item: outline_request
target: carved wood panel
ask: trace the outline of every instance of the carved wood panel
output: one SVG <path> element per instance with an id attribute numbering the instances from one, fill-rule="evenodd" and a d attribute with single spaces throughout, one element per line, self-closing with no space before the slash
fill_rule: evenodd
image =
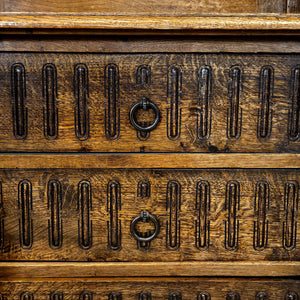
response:
<path id="1" fill-rule="evenodd" d="M 0 282 L 0 299 L 6 300 L 15 299 L 27 300 L 32 299 L 78 300 L 131 299 L 147 300 L 152 299 L 166 299 L 175 300 L 190 299 L 201 300 L 220 299 L 234 300 L 241 299 L 245 300 L 264 299 L 276 299 L 299 300 L 300 290 L 300 281 L 288 279 L 255 279 L 251 278 L 245 279 L 217 279 L 213 278 L 191 279 L 145 279 L 141 278 L 127 279 L 117 278 L 116 280 L 100 279 L 85 280 L 85 279 L 65 281 L 67 280 L 54 281 L 52 278 L 45 281 L 32 281 L 28 280 L 7 282 L 8 281 Z"/>
<path id="2" fill-rule="evenodd" d="M 299 213 L 298 209 L 300 176 L 299 170 L 279 169 L 260 170 L 256 169 L 202 170 L 203 169 L 183 170 L 147 169 L 141 170 L 79 169 L 1 170 L 0 227 L 0 261 L 7 261 L 155 261 L 300 261 L 299 232 Z M 136 224 L 131 225 L 136 217 Z M 134 233 L 140 238 L 135 238 Z"/>
<path id="3" fill-rule="evenodd" d="M 61 152 L 278 152 L 300 152 L 300 124 L 300 98 L 299 55 L 269 54 L 150 54 L 94 54 L 58 53 L 7 53 L 0 53 L 0 147 L 1 151 Z M 160 113 L 160 121 L 153 131 L 138 131 L 130 123 L 129 113 L 134 104 L 145 98 L 157 106 Z M 140 126 L 146 127 L 154 121 L 154 111 L 146 105 L 139 108 L 135 117 Z"/>

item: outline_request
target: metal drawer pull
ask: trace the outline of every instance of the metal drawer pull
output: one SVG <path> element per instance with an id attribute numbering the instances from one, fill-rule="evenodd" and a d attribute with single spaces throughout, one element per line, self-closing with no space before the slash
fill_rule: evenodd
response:
<path id="1" fill-rule="evenodd" d="M 131 224 L 131 228 L 130 226 L 132 236 L 138 241 L 141 242 L 149 242 L 151 241 L 158 235 L 159 231 L 159 224 L 157 220 L 154 216 L 151 215 L 148 211 L 144 210 L 140 213 L 140 215 L 135 218 L 134 219 Z M 140 237 L 136 231 L 135 226 L 139 221 L 141 221 L 145 223 L 149 221 L 152 221 L 155 227 L 154 233 L 148 237 Z"/>
<path id="2" fill-rule="evenodd" d="M 143 131 L 149 131 L 153 130 L 156 127 L 159 122 L 160 118 L 160 112 L 157 106 L 149 100 L 147 98 L 143 97 L 140 101 L 133 105 L 130 111 L 130 121 L 133 126 L 138 130 Z M 141 109 L 146 110 L 149 108 L 154 110 L 155 114 L 155 118 L 154 122 L 150 125 L 146 127 L 144 127 L 138 124 L 135 118 L 136 112 L 139 108 L 143 108 Z"/>

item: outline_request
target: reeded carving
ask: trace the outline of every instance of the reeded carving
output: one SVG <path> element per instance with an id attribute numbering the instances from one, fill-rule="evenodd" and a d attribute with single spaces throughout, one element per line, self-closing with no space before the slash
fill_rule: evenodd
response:
<path id="1" fill-rule="evenodd" d="M 261 105 L 260 109 L 258 111 L 258 122 L 257 131 L 259 140 L 264 141 L 269 139 L 271 135 L 272 125 L 272 118 L 273 112 L 271 108 L 271 103 L 273 95 L 274 83 L 274 69 L 270 66 L 265 66 L 261 68 L 260 77 L 260 82 L 259 97 Z"/>
<path id="2" fill-rule="evenodd" d="M 119 292 L 111 292 L 108 297 L 108 300 L 122 300 L 122 294 Z"/>
<path id="3" fill-rule="evenodd" d="M 268 235 L 268 227 L 267 212 L 269 209 L 269 193 L 270 188 L 268 182 L 257 182 L 255 190 L 255 196 L 254 211 L 257 221 L 254 221 L 254 230 L 253 241 L 254 249 L 258 251 L 262 251 L 267 247 Z"/>
<path id="4" fill-rule="evenodd" d="M 11 72 L 11 87 L 13 102 L 13 127 L 14 135 L 16 139 L 25 139 L 27 135 L 27 109 L 25 105 L 26 95 L 26 80 L 25 69 L 24 65 L 20 63 L 15 63 L 17 64 L 12 65 Z"/>
<path id="5" fill-rule="evenodd" d="M 239 229 L 239 225 L 238 214 L 240 203 L 240 186 L 238 182 L 234 181 L 230 181 L 227 183 L 226 190 L 225 209 L 227 212 L 227 220 L 225 220 L 225 248 L 228 250 L 233 251 L 237 250 L 238 246 Z"/>
<path id="6" fill-rule="evenodd" d="M 269 298 L 268 294 L 265 292 L 257 292 L 256 297 L 255 295 L 255 300 L 268 300 Z"/>
<path id="7" fill-rule="evenodd" d="M 50 300 L 63 300 L 63 293 L 61 292 L 54 292 L 50 294 Z"/>
<path id="8" fill-rule="evenodd" d="M 298 295 L 296 292 L 291 291 L 286 294 L 284 299 L 287 300 L 299 300 L 299 296 Z"/>
<path id="9" fill-rule="evenodd" d="M 300 137 L 300 124 L 299 126 L 300 120 L 300 70 L 300 66 L 296 66 L 298 67 L 293 68 L 291 76 L 291 99 L 292 103 L 291 108 L 289 111 L 288 126 L 288 136 L 290 140 L 295 141 L 299 139 Z"/>
<path id="10" fill-rule="evenodd" d="M 119 220 L 119 212 L 121 209 L 121 186 L 119 182 L 115 181 L 109 181 L 107 188 L 107 210 L 109 214 L 109 221 L 107 222 L 108 232 L 108 247 L 112 250 L 121 250 L 121 220 Z"/>
<path id="11" fill-rule="evenodd" d="M 58 109 L 56 108 L 57 88 L 57 72 L 56 68 L 54 64 L 47 64 L 43 66 L 42 75 L 43 92 L 43 96 L 45 103 L 45 107 L 43 108 L 44 118 L 44 133 L 45 137 L 49 139 L 53 139 L 57 138 L 58 132 Z"/>
<path id="12" fill-rule="evenodd" d="M 208 219 L 210 208 L 210 186 L 208 182 L 204 181 L 197 182 L 196 193 L 196 203 L 195 207 L 197 214 L 197 219 L 195 222 L 195 237 L 196 247 L 200 250 L 207 250 L 209 246 L 210 228 L 210 223 Z"/>
<path id="13" fill-rule="evenodd" d="M 137 68 L 136 77 L 136 83 L 140 85 L 150 85 L 151 83 L 151 67 L 147 65 L 141 65 Z"/>
<path id="14" fill-rule="evenodd" d="M 142 292 L 139 294 L 139 298 L 137 299 L 142 300 L 151 300 L 152 298 L 151 293 L 147 292 Z"/>
<path id="15" fill-rule="evenodd" d="M 80 300 L 93 300 L 93 294 L 91 292 L 83 291 L 80 295 Z"/>
<path id="16" fill-rule="evenodd" d="M 169 250 L 177 250 L 180 246 L 180 226 L 179 213 L 181 209 L 181 187 L 180 183 L 174 180 L 168 182 L 167 188 L 166 211 L 168 211 L 169 218 L 166 224 L 166 245 Z"/>
<path id="17" fill-rule="evenodd" d="M 32 214 L 32 186 L 30 180 L 24 180 L 19 183 L 18 188 L 18 207 L 20 211 L 19 228 L 20 244 L 23 249 L 29 249 L 32 247 L 33 237 L 33 226 L 31 214 Z"/>
<path id="18" fill-rule="evenodd" d="M 0 180 L 0 248 L 1 250 L 4 246 L 4 219 L 5 215 L 3 205 L 3 196 L 2 187 L 2 183 Z M 1 296 L 0 298 L 1 300 Z"/>
<path id="19" fill-rule="evenodd" d="M 53 249 L 57 249 L 61 248 L 63 239 L 63 226 L 61 214 L 62 206 L 62 196 L 61 183 L 57 180 L 51 180 L 48 182 L 47 193 L 47 198 L 48 210 L 50 210 L 50 218 L 48 222 L 49 246 Z"/>
<path id="20" fill-rule="evenodd" d="M 167 111 L 167 137 L 171 140 L 176 140 L 180 137 L 181 129 L 181 115 L 180 100 L 182 93 L 182 70 L 180 66 L 175 65 L 171 65 L 168 69 L 167 86 L 167 92 L 168 102 L 170 105 Z"/>
<path id="21" fill-rule="evenodd" d="M 20 299 L 21 300 L 34 300 L 34 297 L 32 293 L 30 292 L 25 292 L 21 294 Z"/>
<path id="22" fill-rule="evenodd" d="M 290 251 L 295 249 L 296 245 L 297 228 L 297 224 L 296 219 L 298 208 L 298 199 L 299 187 L 298 182 L 287 182 L 285 185 L 284 201 L 285 219 L 283 223 L 283 227 L 282 238 L 283 246 L 285 249 Z"/>
<path id="23" fill-rule="evenodd" d="M 229 292 L 226 297 L 226 300 L 240 300 L 240 296 L 238 292 Z"/>
<path id="24" fill-rule="evenodd" d="M 232 66 L 229 71 L 228 94 L 228 100 L 230 107 L 227 112 L 227 137 L 230 139 L 239 139 L 241 134 L 242 120 L 242 110 L 241 105 L 243 89 L 242 80 L 243 72 L 241 66 Z"/>
<path id="25" fill-rule="evenodd" d="M 139 181 L 137 189 L 137 196 L 141 198 L 149 198 L 151 194 L 151 184 L 149 180 L 142 180 L 140 181 Z"/>
<path id="26" fill-rule="evenodd" d="M 199 294 L 198 292 L 197 300 L 211 300 L 211 297 L 209 293 L 207 292 L 200 292 Z"/>
<path id="27" fill-rule="evenodd" d="M 75 129 L 76 137 L 80 140 L 87 140 L 89 137 L 89 111 L 87 103 L 89 96 L 89 76 L 88 67 L 84 64 L 77 64 L 74 68 L 74 96 L 76 100 L 76 104 L 74 114 L 75 112 Z"/>
<path id="28" fill-rule="evenodd" d="M 180 292 L 172 292 L 169 294 L 169 298 L 167 299 L 172 300 L 182 300 L 182 296 Z"/>
<path id="29" fill-rule="evenodd" d="M 105 67 L 104 80 L 104 95 L 107 99 L 107 108 L 105 108 L 105 131 L 107 139 L 111 140 L 115 140 L 119 138 L 120 132 L 120 109 L 118 108 L 119 88 L 119 70 L 117 64 L 109 64 Z"/>
<path id="30" fill-rule="evenodd" d="M 87 249 L 91 248 L 92 244 L 92 221 L 90 218 L 90 211 L 92 211 L 92 191 L 90 181 L 84 180 L 78 183 L 78 210 L 79 214 L 78 227 L 78 238 L 79 246 L 83 249 L 87 250 Z"/>
<path id="31" fill-rule="evenodd" d="M 212 70 L 210 66 L 202 66 L 198 71 L 197 75 L 198 83 L 198 102 L 197 104 L 199 108 L 197 112 L 197 139 L 200 140 L 208 139 L 210 135 L 211 125 L 211 111 L 212 89 Z"/>

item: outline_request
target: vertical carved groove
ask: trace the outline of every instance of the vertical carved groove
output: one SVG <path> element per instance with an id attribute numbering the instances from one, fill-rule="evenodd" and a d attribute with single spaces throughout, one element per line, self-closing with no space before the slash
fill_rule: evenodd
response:
<path id="1" fill-rule="evenodd" d="M 58 249 L 62 247 L 63 234 L 61 213 L 62 207 L 62 194 L 61 185 L 58 180 L 50 180 L 48 183 L 47 198 L 48 196 L 48 211 L 50 208 L 50 218 L 48 221 L 48 225 L 49 243 L 50 247 L 54 249 Z"/>
<path id="2" fill-rule="evenodd" d="M 236 139 L 240 138 L 241 133 L 242 121 L 242 110 L 240 106 L 242 98 L 242 68 L 238 66 L 234 66 L 230 68 L 229 74 L 228 93 L 228 98 L 230 106 L 227 113 L 227 137 L 230 139 Z"/>
<path id="3" fill-rule="evenodd" d="M 119 292 L 111 292 L 108 297 L 108 300 L 122 300 L 122 294 Z"/>
<path id="4" fill-rule="evenodd" d="M 107 99 L 107 107 L 105 110 L 105 130 L 107 139 L 113 140 L 118 139 L 120 132 L 120 111 L 118 107 L 119 89 L 119 70 L 117 65 L 113 64 L 109 64 L 105 67 L 104 84 L 105 96 Z"/>
<path id="5" fill-rule="evenodd" d="M 258 0 L 257 3 L 259 11 L 259 12 L 264 13 L 286 13 L 287 11 L 287 0 Z"/>
<path id="6" fill-rule="evenodd" d="M 17 63 L 12 66 L 11 75 L 12 90 L 13 104 L 13 118 L 14 128 L 13 126 L 14 134 L 16 139 L 25 139 L 27 135 L 27 109 L 25 105 L 26 93 L 26 81 L 25 68 L 22 63 Z"/>
<path id="7" fill-rule="evenodd" d="M 76 137 L 80 140 L 84 140 L 88 139 L 89 135 L 89 112 L 87 102 L 89 95 L 89 80 L 88 67 L 84 64 L 76 64 L 74 72 L 74 94 L 76 100 L 75 117 L 75 129 Z"/>
<path id="8" fill-rule="evenodd" d="M 288 135 L 290 140 L 298 140 L 300 137 L 300 131 L 299 127 L 300 119 L 300 66 L 296 67 L 292 70 L 291 82 L 292 82 L 291 90 L 292 106 L 290 111 L 289 112 L 289 113 Z"/>
<path id="9" fill-rule="evenodd" d="M 111 181 L 108 183 L 107 192 L 107 209 L 109 213 L 108 230 L 108 247 L 113 250 L 120 250 L 121 246 L 121 220 L 119 220 L 119 210 L 121 210 L 121 188 L 120 184 L 116 181 Z"/>
<path id="10" fill-rule="evenodd" d="M 228 212 L 227 219 L 225 222 L 225 248 L 228 250 L 233 251 L 237 250 L 238 246 L 239 226 L 238 213 L 240 202 L 240 187 L 238 182 L 234 181 L 227 182 L 226 191 L 225 208 Z"/>
<path id="11" fill-rule="evenodd" d="M 20 299 L 21 300 L 34 300 L 34 297 L 32 293 L 28 292 L 25 292 L 21 294 Z"/>
<path id="12" fill-rule="evenodd" d="M 182 300 L 182 296 L 180 292 L 171 292 L 169 295 L 169 300 Z"/>
<path id="13" fill-rule="evenodd" d="M 259 182 L 256 184 L 255 195 L 255 199 L 254 212 L 258 220 L 254 222 L 254 235 L 253 237 L 254 249 L 260 251 L 264 250 L 267 246 L 268 234 L 268 229 L 267 212 L 269 209 L 269 184 L 266 182 Z"/>
<path id="14" fill-rule="evenodd" d="M 211 104 L 210 104 L 212 96 L 212 70 L 210 66 L 202 66 L 198 71 L 198 106 L 200 109 L 197 114 L 197 136 L 198 140 L 208 139 L 210 135 L 211 125 Z"/>
<path id="15" fill-rule="evenodd" d="M 196 247 L 200 250 L 207 250 L 209 246 L 209 239 L 210 223 L 208 219 L 210 208 L 210 187 L 209 183 L 204 181 L 197 182 L 196 197 L 196 204 L 197 218 L 195 226 L 196 230 L 195 231 L 195 237 Z"/>
<path id="16" fill-rule="evenodd" d="M 83 249 L 87 249 L 91 248 L 92 244 L 92 222 L 90 219 L 90 212 L 92 209 L 92 194 L 91 185 L 89 181 L 83 180 L 78 185 L 78 205 L 79 215 L 78 228 L 79 246 Z"/>
<path id="17" fill-rule="evenodd" d="M 142 65 L 137 68 L 136 77 L 136 83 L 140 85 L 150 85 L 151 83 L 151 67 L 147 65 Z"/>
<path id="18" fill-rule="evenodd" d="M 180 246 L 180 226 L 179 213 L 181 209 L 181 186 L 179 182 L 173 180 L 168 182 L 167 190 L 167 194 L 166 209 L 169 213 L 169 219 L 166 224 L 166 242 L 168 250 L 177 250 Z"/>
<path id="19" fill-rule="evenodd" d="M 207 292 L 202 292 L 198 293 L 198 295 L 197 300 L 211 300 L 211 297 L 209 293 Z"/>
<path id="20" fill-rule="evenodd" d="M 5 217 L 3 205 L 3 194 L 2 187 L 2 183 L 0 180 L 0 248 L 1 250 L 4 246 L 4 217 Z M 1 296 L 0 298 L 1 300 Z"/>
<path id="21" fill-rule="evenodd" d="M 235 292 L 229 292 L 226 297 L 226 300 L 240 300 L 240 296 L 239 293 Z"/>
<path id="22" fill-rule="evenodd" d="M 287 250 L 291 250 L 295 249 L 296 245 L 297 228 L 297 224 L 296 219 L 298 208 L 298 190 L 299 190 L 297 182 L 287 182 L 285 185 L 284 204 L 285 216 L 285 220 L 283 223 L 283 247 Z"/>
<path id="23" fill-rule="evenodd" d="M 274 79 L 274 72 L 272 66 L 265 66 L 261 68 L 260 79 L 260 91 L 259 89 L 260 95 L 261 107 L 258 111 L 258 138 L 261 140 L 265 140 L 269 138 L 271 134 L 272 126 L 272 116 L 273 112 L 270 108 L 273 95 Z"/>
<path id="24" fill-rule="evenodd" d="M 31 182 L 27 180 L 24 180 L 19 183 L 18 190 L 18 203 L 20 211 L 20 215 L 21 215 L 19 222 L 20 236 L 20 243 L 21 247 L 25 249 L 29 249 L 32 247 L 33 231 L 33 227 L 31 215 L 32 211 L 32 187 Z"/>
<path id="25" fill-rule="evenodd" d="M 181 66 L 171 65 L 168 70 L 167 96 L 171 107 L 167 109 L 167 135 L 170 140 L 176 140 L 180 137 L 181 127 L 181 117 L 180 100 L 182 93 L 182 71 Z"/>
<path id="26" fill-rule="evenodd" d="M 269 298 L 268 294 L 265 292 L 257 292 L 255 299 L 256 300 L 268 300 Z"/>
<path id="27" fill-rule="evenodd" d="M 58 132 L 58 111 L 56 107 L 57 89 L 57 71 L 55 65 L 51 64 L 46 64 L 43 68 L 42 74 L 43 88 L 43 97 L 45 101 L 44 116 L 44 133 L 45 137 L 49 139 L 53 139 L 57 138 Z"/>
<path id="28" fill-rule="evenodd" d="M 147 292 L 142 292 L 139 294 L 139 298 L 137 299 L 142 300 L 151 300 L 152 298 L 151 293 Z"/>
<path id="29" fill-rule="evenodd" d="M 137 189 L 137 196 L 141 198 L 149 198 L 151 195 L 151 184 L 149 180 L 142 180 L 140 181 L 139 181 Z"/>
<path id="30" fill-rule="evenodd" d="M 82 292 L 80 296 L 80 300 L 93 300 L 93 294 L 91 292 L 87 292 L 86 291 Z"/>
<path id="31" fill-rule="evenodd" d="M 297 293 L 292 291 L 290 292 L 289 292 L 286 294 L 284 299 L 287 300 L 299 300 L 299 297 Z"/>
<path id="32" fill-rule="evenodd" d="M 59 292 L 53 292 L 52 294 L 51 292 L 50 299 L 51 300 L 63 300 L 63 293 Z"/>

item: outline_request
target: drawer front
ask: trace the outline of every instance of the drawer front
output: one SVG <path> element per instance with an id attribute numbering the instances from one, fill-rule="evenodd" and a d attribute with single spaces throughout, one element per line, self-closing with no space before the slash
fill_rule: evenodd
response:
<path id="1" fill-rule="evenodd" d="M 300 149 L 299 109 L 300 89 L 299 54 L 159 54 L 155 53 L 139 54 L 29 53 L 8 53 L 0 53 L 0 145 L 1 151 L 28 152 L 254 152 L 299 153 Z M 139 129 L 151 127 L 148 131 Z M 133 115 L 130 122 L 130 110 Z M 158 124 L 154 126 L 157 118 Z"/>
<path id="2" fill-rule="evenodd" d="M 160 279 L 145 279 L 137 278 L 133 279 L 123 278 L 118 278 L 114 280 L 101 279 L 85 280 L 84 279 L 69 281 L 57 281 L 49 279 L 45 281 L 29 281 L 31 280 L 4 282 L 0 282 L 0 298 L 4 300 L 17 299 L 25 300 L 42 299 L 51 299 L 59 300 L 74 299 L 90 300 L 107 299 L 111 300 L 132 299 L 148 300 L 153 299 L 170 299 L 174 300 L 191 299 L 199 300 L 220 299 L 234 300 L 241 299 L 265 299 L 279 299 L 298 300 L 300 293 L 300 281 L 288 279 L 238 279 L 234 278 L 230 279 L 218 279 L 212 278 L 208 279 L 204 278 L 200 279 L 172 279 L 168 278 Z"/>
<path id="3" fill-rule="evenodd" d="M 246 261 L 279 261 L 296 262 L 300 260 L 299 231 L 296 226 L 299 222 L 298 201 L 300 175 L 298 169 L 271 169 L 267 170 L 249 169 L 209 170 L 205 169 L 185 170 L 151 169 L 138 170 L 130 169 L 51 169 L 15 170 L 1 170 L 1 214 L 0 231 L 1 261 L 79 261 L 116 262 L 139 262 Z"/>

